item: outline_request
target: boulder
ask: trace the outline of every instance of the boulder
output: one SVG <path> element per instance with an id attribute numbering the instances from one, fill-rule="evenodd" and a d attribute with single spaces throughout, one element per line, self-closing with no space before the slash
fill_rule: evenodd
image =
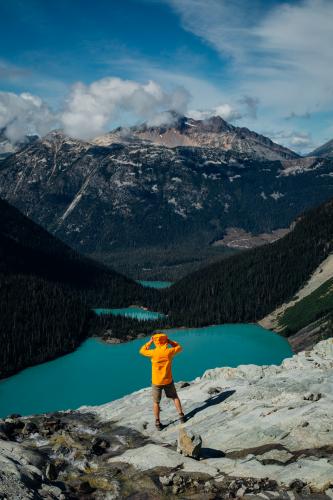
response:
<path id="1" fill-rule="evenodd" d="M 202 439 L 200 435 L 196 434 L 195 435 L 192 431 L 188 431 L 184 428 L 179 429 L 179 430 L 177 451 L 183 455 L 189 457 L 197 459 L 199 458 L 200 453 L 202 445 Z"/>

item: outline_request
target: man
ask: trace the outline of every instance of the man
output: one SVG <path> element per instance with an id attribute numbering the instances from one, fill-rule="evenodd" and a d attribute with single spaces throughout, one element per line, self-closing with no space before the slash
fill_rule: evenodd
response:
<path id="1" fill-rule="evenodd" d="M 161 431 L 162 427 L 160 420 L 160 402 L 162 394 L 162 390 L 164 390 L 166 397 L 173 399 L 174 404 L 179 414 L 180 420 L 183 424 L 186 421 L 178 395 L 173 381 L 171 368 L 173 357 L 182 350 L 181 346 L 176 342 L 169 339 L 165 333 L 156 333 L 151 338 L 140 350 L 140 354 L 151 358 L 152 366 L 152 385 L 153 407 L 156 428 Z M 154 342 L 155 346 L 155 349 L 149 349 Z"/>

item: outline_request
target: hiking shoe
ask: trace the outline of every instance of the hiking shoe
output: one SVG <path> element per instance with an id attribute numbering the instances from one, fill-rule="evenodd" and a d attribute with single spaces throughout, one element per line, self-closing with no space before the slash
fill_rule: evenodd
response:
<path id="1" fill-rule="evenodd" d="M 181 423 L 185 423 L 186 421 L 187 420 L 185 415 L 183 414 L 185 413 L 180 413 L 179 415 L 179 419 Z"/>
<path id="2" fill-rule="evenodd" d="M 163 428 L 163 427 L 160 421 L 159 420 L 155 420 L 155 426 L 157 430 L 161 431 Z"/>

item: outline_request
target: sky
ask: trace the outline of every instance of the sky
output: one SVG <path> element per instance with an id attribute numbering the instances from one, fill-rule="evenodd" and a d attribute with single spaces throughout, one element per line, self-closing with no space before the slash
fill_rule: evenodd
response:
<path id="1" fill-rule="evenodd" d="M 70 135 L 84 139 L 93 138 L 119 125 L 128 126 L 146 121 L 152 124 L 160 124 L 172 118 L 167 111 L 172 109 L 197 119 L 218 115 L 237 126 L 246 126 L 298 152 L 305 153 L 333 138 L 333 0 L 142 0 L 58 0 L 54 2 L 43 0 L 0 0 L 0 128 L 4 127 L 9 140 L 15 143 L 28 133 L 43 135 L 53 128 L 62 128 Z"/>

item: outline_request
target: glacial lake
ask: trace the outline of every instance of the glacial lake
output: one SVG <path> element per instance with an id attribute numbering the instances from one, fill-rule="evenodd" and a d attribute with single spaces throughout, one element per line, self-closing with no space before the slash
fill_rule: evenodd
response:
<path id="1" fill-rule="evenodd" d="M 142 286 L 160 289 L 166 288 L 170 287 L 173 283 L 174 282 L 166 281 L 158 281 L 142 280 L 138 280 L 136 281 L 142 285 Z"/>
<path id="2" fill-rule="evenodd" d="M 98 315 L 107 315 L 111 314 L 117 316 L 122 316 L 131 318 L 139 320 L 153 320 L 161 318 L 165 316 L 164 314 L 152 311 L 147 310 L 137 307 L 129 307 L 125 308 L 116 308 L 112 309 L 102 308 L 96 308 L 92 310 Z"/>
<path id="3" fill-rule="evenodd" d="M 99 405 L 121 397 L 131 392 L 150 385 L 151 364 L 150 360 L 139 355 L 139 349 L 148 339 L 138 339 L 128 343 L 111 345 L 92 338 L 87 340 L 74 352 L 49 362 L 26 369 L 11 377 L 0 381 L 0 418 L 16 412 L 25 415 L 48 412 L 64 409 L 75 409 L 83 405 Z M 183 352 L 174 358 L 173 371 L 175 381 L 186 381 L 202 375 L 206 369 L 225 366 L 235 367 L 240 364 L 279 364 L 285 358 L 292 356 L 292 352 L 287 340 L 254 324 L 234 324 L 213 326 L 196 329 L 188 329 L 168 330 L 168 335 L 183 346 Z"/>

